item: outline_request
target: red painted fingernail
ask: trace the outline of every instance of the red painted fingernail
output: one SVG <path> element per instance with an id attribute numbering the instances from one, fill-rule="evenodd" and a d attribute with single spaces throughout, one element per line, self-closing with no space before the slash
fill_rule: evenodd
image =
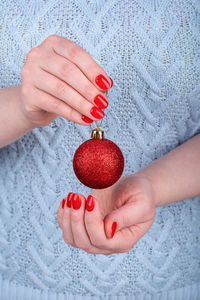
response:
<path id="1" fill-rule="evenodd" d="M 99 94 L 99 95 L 96 96 L 94 100 L 94 102 L 98 107 L 102 109 L 107 108 L 108 104 L 108 102 L 103 96 Z"/>
<path id="2" fill-rule="evenodd" d="M 99 75 L 95 78 L 95 82 L 101 89 L 106 90 L 110 88 L 110 84 L 108 80 L 106 79 L 104 75 L 101 74 Z"/>
<path id="3" fill-rule="evenodd" d="M 86 206 L 87 211 L 92 211 L 94 208 L 95 204 L 94 197 L 93 199 L 92 195 L 90 195 L 87 197 Z"/>
<path id="4" fill-rule="evenodd" d="M 95 106 L 93 106 L 90 111 L 91 115 L 96 118 L 99 119 L 103 118 L 105 114 L 103 111 Z"/>
<path id="5" fill-rule="evenodd" d="M 67 207 L 70 208 L 71 208 L 71 201 L 73 194 L 74 193 L 70 192 L 67 197 Z"/>
<path id="6" fill-rule="evenodd" d="M 62 208 L 63 210 L 65 205 L 66 199 L 66 198 L 63 198 L 62 201 Z"/>
<path id="7" fill-rule="evenodd" d="M 111 88 L 113 85 L 113 81 L 111 77 L 109 77 L 111 82 Z"/>
<path id="8" fill-rule="evenodd" d="M 93 120 L 88 117 L 84 115 L 81 116 L 83 117 L 81 117 L 84 122 L 89 123 L 89 124 L 93 122 Z"/>
<path id="9" fill-rule="evenodd" d="M 117 224 L 117 222 L 113 222 L 111 230 L 111 239 L 114 235 L 116 230 Z"/>
<path id="10" fill-rule="evenodd" d="M 78 194 L 73 194 L 72 199 L 72 201 L 73 209 L 78 210 L 81 206 L 81 199 Z"/>

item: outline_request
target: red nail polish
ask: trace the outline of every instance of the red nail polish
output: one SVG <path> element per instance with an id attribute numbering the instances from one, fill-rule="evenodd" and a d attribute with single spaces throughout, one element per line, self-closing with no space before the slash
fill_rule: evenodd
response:
<path id="1" fill-rule="evenodd" d="M 66 198 L 63 198 L 62 201 L 62 208 L 63 210 L 65 205 L 66 199 Z"/>
<path id="2" fill-rule="evenodd" d="M 81 207 L 81 199 L 78 194 L 73 194 L 72 199 L 72 201 L 73 209 L 77 210 L 78 209 Z"/>
<path id="3" fill-rule="evenodd" d="M 102 109 L 107 108 L 108 104 L 108 102 L 103 96 L 99 94 L 99 95 L 96 96 L 94 100 L 94 102 L 98 107 Z"/>
<path id="4" fill-rule="evenodd" d="M 81 116 L 83 117 L 81 117 L 84 122 L 89 123 L 89 124 L 93 122 L 93 120 L 84 115 Z"/>
<path id="5" fill-rule="evenodd" d="M 94 106 L 93 106 L 90 111 L 91 115 L 96 118 L 99 119 L 103 118 L 105 114 L 102 110 Z"/>
<path id="6" fill-rule="evenodd" d="M 94 208 L 95 204 L 94 197 L 93 199 L 92 195 L 90 195 L 87 197 L 86 206 L 87 211 L 92 211 Z"/>
<path id="7" fill-rule="evenodd" d="M 113 81 L 111 77 L 109 77 L 111 82 L 111 88 L 113 85 Z"/>
<path id="8" fill-rule="evenodd" d="M 110 88 L 110 84 L 108 80 L 101 74 L 99 75 L 95 78 L 95 82 L 102 90 L 106 90 Z"/>
<path id="9" fill-rule="evenodd" d="M 71 191 L 68 195 L 67 200 L 67 207 L 70 208 L 71 208 L 71 201 L 73 194 Z"/>
<path id="10" fill-rule="evenodd" d="M 114 235 L 116 230 L 117 224 L 117 222 L 113 222 L 111 230 L 111 239 Z"/>

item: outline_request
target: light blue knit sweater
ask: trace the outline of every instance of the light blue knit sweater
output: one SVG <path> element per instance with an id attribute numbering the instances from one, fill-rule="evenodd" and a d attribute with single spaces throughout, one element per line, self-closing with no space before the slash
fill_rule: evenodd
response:
<path id="1" fill-rule="evenodd" d="M 156 220 L 150 230 L 129 253 L 107 256 L 90 254 L 65 244 L 56 217 L 57 209 L 62 198 L 70 192 L 79 192 L 86 196 L 92 191 L 80 183 L 73 172 L 72 162 L 74 153 L 80 144 L 89 138 L 94 125 L 82 126 L 57 117 L 53 123 L 46 127 L 33 130 L 16 142 L 0 150 L 0 300 L 8 300 L 121 299 L 158 299 L 191 300 L 200 299 L 200 196 L 157 209 Z M 27 52 L 33 47 L 40 44 L 49 34 L 58 34 L 76 42 L 89 52 L 114 80 L 114 85 L 108 96 L 109 104 L 102 126 L 106 137 L 118 144 L 124 154 L 125 164 L 123 175 L 134 173 L 200 132 L 200 0 L 55 0 L 2 0 L 0 4 L 0 87 L 6 87 L 20 84 L 20 74 Z"/>

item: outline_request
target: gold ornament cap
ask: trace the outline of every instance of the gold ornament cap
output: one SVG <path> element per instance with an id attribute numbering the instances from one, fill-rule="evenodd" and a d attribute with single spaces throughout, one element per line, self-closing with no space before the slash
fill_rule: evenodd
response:
<path id="1" fill-rule="evenodd" d="M 104 132 L 101 128 L 97 126 L 97 128 L 93 129 L 91 134 L 91 138 L 103 140 L 101 139 L 104 139 Z"/>

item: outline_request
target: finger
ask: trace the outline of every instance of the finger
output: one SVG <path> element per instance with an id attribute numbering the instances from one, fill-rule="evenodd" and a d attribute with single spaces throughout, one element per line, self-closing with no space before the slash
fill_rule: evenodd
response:
<path id="1" fill-rule="evenodd" d="M 90 124 L 94 121 L 93 120 L 75 110 L 64 102 L 57 98 L 37 88 L 32 88 L 31 86 L 32 92 L 30 95 L 30 103 L 33 107 L 37 107 L 43 110 L 60 116 L 68 120 L 82 125 L 86 125 Z"/>
<path id="2" fill-rule="evenodd" d="M 105 109 L 108 105 L 108 103 L 106 95 L 98 90 L 77 66 L 67 59 L 55 53 L 48 57 L 42 58 L 40 61 L 40 67 L 44 70 L 52 74 L 68 84 L 86 99 L 91 103 L 96 104 L 100 108 Z"/>
<path id="3" fill-rule="evenodd" d="M 121 207 L 113 211 L 105 217 L 104 224 L 105 222 L 105 229 L 106 235 L 109 239 L 110 238 L 114 235 L 113 231 L 118 231 L 124 228 L 129 227 L 136 224 L 145 222 L 153 218 L 154 214 L 154 210 L 153 207 L 148 199 L 142 199 L 138 201 L 131 201 L 126 203 Z M 116 223 L 118 225 L 113 225 Z"/>
<path id="4" fill-rule="evenodd" d="M 85 198 L 83 195 L 79 194 L 73 194 L 71 201 L 72 202 L 71 213 L 71 225 L 74 243 L 75 246 L 84 250 L 88 252 L 88 253 L 99 254 L 110 254 L 110 251 L 101 251 L 103 250 L 97 248 L 92 245 L 87 232 L 86 229 L 84 221 L 85 209 Z"/>
<path id="5" fill-rule="evenodd" d="M 104 229 L 104 222 L 100 212 L 100 209 L 99 204 L 96 198 L 91 195 L 90 194 L 87 198 L 86 208 L 85 215 L 85 225 L 91 242 L 94 247 L 105 250 L 110 251 L 113 253 L 118 253 L 122 251 L 120 250 L 124 250 L 122 243 L 121 237 L 121 233 L 117 235 L 118 236 L 112 239 L 107 239 Z"/>
<path id="6" fill-rule="evenodd" d="M 104 248 L 106 238 L 104 230 L 104 225 L 102 217 L 100 213 L 98 202 L 91 194 L 87 198 L 85 214 L 85 223 L 86 229 L 90 238 L 92 245 L 99 248 Z"/>
<path id="7" fill-rule="evenodd" d="M 78 247 L 86 250 L 89 250 L 90 246 L 90 242 L 86 232 L 83 220 L 84 218 L 85 202 L 85 198 L 83 195 L 79 194 L 73 194 L 72 200 L 71 217 L 71 225 L 74 242 L 77 248 Z"/>
<path id="8" fill-rule="evenodd" d="M 55 76 L 40 69 L 42 71 L 38 72 L 38 76 L 35 76 L 34 83 L 35 86 L 40 89 L 52 95 L 66 103 L 69 106 L 80 113 L 80 114 L 85 115 L 91 119 L 94 120 L 98 120 L 103 118 L 105 114 L 102 110 L 95 106 L 82 96 L 70 86 L 66 83 Z"/>
<path id="9" fill-rule="evenodd" d="M 57 213 L 57 219 L 59 227 L 62 229 L 62 225 L 63 215 L 64 209 L 63 211 L 65 204 L 65 203 L 67 199 L 68 198 L 63 198 L 61 202 L 60 203 Z"/>
<path id="10" fill-rule="evenodd" d="M 64 206 L 63 213 L 62 227 L 63 233 L 63 238 L 66 243 L 72 245 L 74 245 L 74 241 L 73 236 L 71 224 L 71 200 L 73 195 L 74 194 L 70 192 L 67 197 L 67 199 Z"/>
<path id="11" fill-rule="evenodd" d="M 43 44 L 48 50 L 53 47 L 53 50 L 58 54 L 66 58 L 72 62 L 77 65 L 77 66 L 94 85 L 99 89 L 104 91 L 109 89 L 112 85 L 111 81 L 109 77 L 106 73 L 84 49 L 74 42 L 67 39 L 66 38 L 55 35 L 49 37 L 45 40 Z"/>

